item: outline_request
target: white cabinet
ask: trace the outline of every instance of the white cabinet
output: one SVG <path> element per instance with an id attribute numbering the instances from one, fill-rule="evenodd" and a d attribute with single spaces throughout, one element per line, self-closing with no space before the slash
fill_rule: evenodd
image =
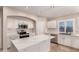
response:
<path id="1" fill-rule="evenodd" d="M 58 35 L 58 43 L 63 45 L 75 48 L 79 49 L 79 37 L 75 36 L 62 35 Z"/>
<path id="2" fill-rule="evenodd" d="M 56 28 L 56 20 L 52 20 L 54 21 L 48 21 L 48 28 Z"/>
<path id="3" fill-rule="evenodd" d="M 64 45 L 69 46 L 71 46 L 71 37 L 69 36 L 65 36 L 64 43 Z"/>
<path id="4" fill-rule="evenodd" d="M 71 43 L 72 43 L 71 47 L 78 48 L 79 50 L 79 37 L 72 37 L 71 39 Z"/>
<path id="5" fill-rule="evenodd" d="M 66 35 L 59 35 L 58 38 L 58 43 L 63 45 L 70 46 L 71 46 L 71 41 L 70 36 Z"/>
<path id="6" fill-rule="evenodd" d="M 34 27 L 33 23 L 29 23 L 28 26 L 29 29 L 35 28 Z"/>
<path id="7" fill-rule="evenodd" d="M 34 22 L 28 19 L 24 19 L 16 18 L 8 18 L 7 25 L 8 29 L 9 28 L 15 29 L 19 27 L 18 26 L 19 24 L 23 24 L 28 25 L 29 30 L 30 28 L 34 28 Z"/>
<path id="8" fill-rule="evenodd" d="M 58 43 L 60 44 L 64 44 L 64 39 L 65 39 L 62 35 L 58 35 Z"/>

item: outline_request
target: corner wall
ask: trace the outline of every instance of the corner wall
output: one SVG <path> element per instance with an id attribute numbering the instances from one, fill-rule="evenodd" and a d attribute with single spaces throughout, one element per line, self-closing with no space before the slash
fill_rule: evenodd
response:
<path id="1" fill-rule="evenodd" d="M 36 33 L 38 34 L 42 34 L 46 33 L 47 29 L 47 19 L 44 17 L 38 17 L 37 21 L 36 22 Z"/>
<path id="2" fill-rule="evenodd" d="M 2 38 L 2 16 L 3 18 L 2 14 L 2 10 L 0 10 L 0 49 L 2 49 L 2 41 L 3 43 Z"/>

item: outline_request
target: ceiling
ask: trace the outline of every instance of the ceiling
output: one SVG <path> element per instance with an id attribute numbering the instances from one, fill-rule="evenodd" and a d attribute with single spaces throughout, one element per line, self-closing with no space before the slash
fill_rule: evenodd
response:
<path id="1" fill-rule="evenodd" d="M 22 6 L 13 6 L 10 8 L 14 8 L 25 12 L 39 16 L 50 18 L 53 18 L 67 15 L 74 13 L 78 13 L 79 11 L 79 7 L 77 6 L 54 6 L 54 8 L 49 6 L 28 6 L 30 7 Z"/>

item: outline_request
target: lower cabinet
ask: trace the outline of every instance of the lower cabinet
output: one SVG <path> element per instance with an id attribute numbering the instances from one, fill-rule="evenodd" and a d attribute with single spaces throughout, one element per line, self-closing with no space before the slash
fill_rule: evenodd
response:
<path id="1" fill-rule="evenodd" d="M 64 35 L 59 35 L 58 38 L 58 43 L 63 45 L 70 46 L 71 46 L 71 43 L 70 36 Z"/>
<path id="2" fill-rule="evenodd" d="M 69 46 L 71 46 L 71 40 L 69 36 L 66 36 L 64 40 L 64 45 Z"/>
<path id="3" fill-rule="evenodd" d="M 64 44 L 64 37 L 60 35 L 58 35 L 58 43 L 60 44 Z"/>
<path id="4" fill-rule="evenodd" d="M 78 48 L 79 50 L 79 37 L 72 37 L 71 39 L 71 43 L 72 43 L 71 47 Z"/>
<path id="5" fill-rule="evenodd" d="M 79 49 L 79 37 L 74 36 L 62 35 L 58 35 L 58 43 L 63 45 L 75 48 Z"/>

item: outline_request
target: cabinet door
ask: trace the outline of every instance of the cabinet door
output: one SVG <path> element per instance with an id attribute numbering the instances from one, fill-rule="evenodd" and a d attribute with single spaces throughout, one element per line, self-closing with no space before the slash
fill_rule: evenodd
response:
<path id="1" fill-rule="evenodd" d="M 56 21 L 48 21 L 48 28 L 56 28 Z"/>
<path id="2" fill-rule="evenodd" d="M 61 37 L 62 36 L 58 35 L 58 43 L 61 44 Z"/>
<path id="3" fill-rule="evenodd" d="M 79 37 L 72 37 L 72 42 L 71 40 L 72 46 L 72 47 L 77 48 L 79 49 Z"/>
<path id="4" fill-rule="evenodd" d="M 64 43 L 64 45 L 69 46 L 71 46 L 71 40 L 70 36 L 65 36 Z"/>
<path id="5" fill-rule="evenodd" d="M 28 28 L 31 29 L 33 28 L 33 24 L 31 23 L 29 23 Z"/>
<path id="6" fill-rule="evenodd" d="M 58 35 L 58 43 L 60 44 L 64 44 L 64 39 L 65 39 L 62 35 Z"/>
<path id="7" fill-rule="evenodd" d="M 59 35 L 58 38 L 58 43 L 63 45 L 70 46 L 71 46 L 71 41 L 70 36 L 63 35 Z"/>

